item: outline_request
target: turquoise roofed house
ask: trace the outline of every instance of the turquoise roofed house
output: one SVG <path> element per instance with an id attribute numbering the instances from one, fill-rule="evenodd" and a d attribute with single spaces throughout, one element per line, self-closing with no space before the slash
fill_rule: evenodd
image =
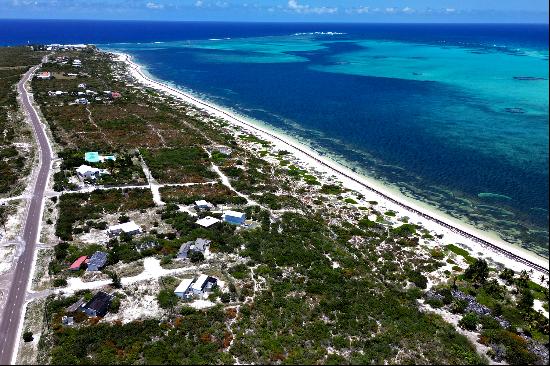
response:
<path id="1" fill-rule="evenodd" d="M 85 155 L 85 160 L 90 163 L 94 163 L 103 162 L 106 160 L 110 160 L 115 161 L 116 157 L 112 155 L 101 155 L 97 152 L 86 152 Z"/>

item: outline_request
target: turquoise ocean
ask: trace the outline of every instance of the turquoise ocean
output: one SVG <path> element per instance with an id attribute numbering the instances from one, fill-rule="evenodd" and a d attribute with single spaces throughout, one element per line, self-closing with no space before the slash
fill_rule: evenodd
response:
<path id="1" fill-rule="evenodd" d="M 506 240 L 548 257 L 549 86 L 548 59 L 548 25 L 499 25 L 467 24 L 445 25 L 366 24 L 156 23 L 109 23 L 84 25 L 77 23 L 41 24 L 36 37 L 59 42 L 91 42 L 106 50 L 118 50 L 131 54 L 153 77 L 164 80 L 198 96 L 252 118 L 305 142 L 320 153 L 330 156 L 358 172 L 385 182 L 403 193 L 481 229 L 495 231 Z M 57 28 L 71 35 L 70 39 L 55 38 Z"/>

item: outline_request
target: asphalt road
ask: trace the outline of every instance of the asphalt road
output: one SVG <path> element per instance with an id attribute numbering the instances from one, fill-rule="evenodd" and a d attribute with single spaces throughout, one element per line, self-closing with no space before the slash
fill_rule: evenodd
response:
<path id="1" fill-rule="evenodd" d="M 26 73 L 18 84 L 17 89 L 22 101 L 23 106 L 32 123 L 40 150 L 40 162 L 38 174 L 36 175 L 32 197 L 28 207 L 27 217 L 24 223 L 22 236 L 24 249 L 17 262 L 6 301 L 6 305 L 2 312 L 0 322 L 0 365 L 11 364 L 14 349 L 19 340 L 18 336 L 19 326 L 22 319 L 22 311 L 25 300 L 27 287 L 30 278 L 35 249 L 39 235 L 42 208 L 44 195 L 47 183 L 49 170 L 51 166 L 52 156 L 46 135 L 42 127 L 36 111 L 32 105 L 24 85 L 31 77 L 37 66 L 32 68 Z"/>

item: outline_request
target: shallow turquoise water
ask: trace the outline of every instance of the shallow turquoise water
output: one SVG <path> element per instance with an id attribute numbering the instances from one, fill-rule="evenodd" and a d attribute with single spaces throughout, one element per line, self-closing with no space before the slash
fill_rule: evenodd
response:
<path id="1" fill-rule="evenodd" d="M 343 159 L 353 168 L 399 187 L 404 193 L 436 206 L 449 213 L 483 228 L 497 231 L 505 238 L 547 256 L 548 250 L 548 45 L 531 37 L 515 39 L 504 45 L 505 34 L 499 34 L 499 45 L 475 36 L 475 32 L 465 32 L 452 41 L 401 36 L 390 39 L 350 33 L 334 35 L 309 34 L 133 44 L 111 44 L 104 47 L 121 49 L 134 55 L 153 75 L 191 90 L 227 107 L 261 120 L 311 142 L 314 148 Z"/>

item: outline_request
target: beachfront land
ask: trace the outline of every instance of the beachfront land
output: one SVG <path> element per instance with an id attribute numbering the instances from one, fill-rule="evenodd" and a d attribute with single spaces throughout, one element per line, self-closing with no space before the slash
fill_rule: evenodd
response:
<path id="1" fill-rule="evenodd" d="M 19 360 L 52 364 L 109 363 L 291 363 L 388 363 L 475 364 L 493 362 L 544 364 L 548 363 L 548 279 L 515 272 L 450 242 L 443 233 L 423 227 L 403 214 L 346 187 L 332 176 L 315 170 L 275 144 L 172 97 L 142 85 L 130 76 L 125 63 L 115 61 L 112 55 L 88 49 L 54 51 L 39 71 L 51 73 L 49 78 L 35 78 L 31 84 L 34 96 L 51 134 L 53 148 L 59 160 L 53 166 L 43 222 L 41 241 L 32 288 L 40 294 L 31 304 L 24 326 L 28 341 L 20 340 Z M 86 152 L 115 156 L 116 160 L 86 161 Z M 202 278 L 215 278 L 216 286 L 191 289 Z M 90 175 L 80 174 L 82 165 L 90 167 Z M 97 265 L 98 252 L 105 254 L 105 261 Z M 112 230 L 121 225 L 136 230 Z"/>

